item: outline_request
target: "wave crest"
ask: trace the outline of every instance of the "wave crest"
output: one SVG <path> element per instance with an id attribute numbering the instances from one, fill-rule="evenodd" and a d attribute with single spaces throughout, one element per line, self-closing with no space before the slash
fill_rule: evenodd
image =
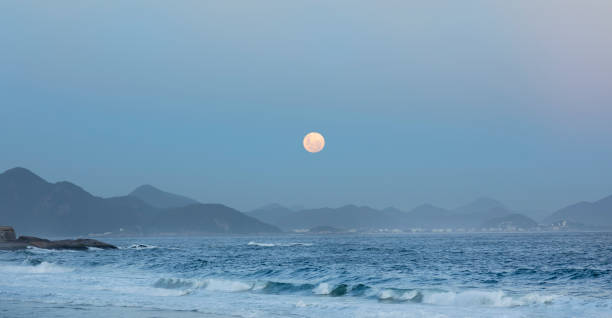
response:
<path id="1" fill-rule="evenodd" d="M 509 307 L 548 304 L 552 303 L 555 297 L 550 295 L 542 295 L 535 293 L 528 294 L 520 297 L 512 297 L 506 294 L 502 291 L 491 291 L 471 290 L 473 291 L 453 292 L 441 292 L 428 294 L 424 294 L 422 302 L 427 304 L 438 305 L 473 306 Z"/>
<path id="2" fill-rule="evenodd" d="M 264 243 L 251 241 L 246 245 L 250 246 L 265 247 L 283 247 L 304 246 L 313 246 L 313 244 L 311 243 L 294 242 L 288 243 Z"/>
<path id="3" fill-rule="evenodd" d="M 403 303 L 408 302 L 442 306 L 449 306 L 470 307 L 474 306 L 497 307 L 509 307 L 552 304 L 556 296 L 533 293 L 521 296 L 511 296 L 500 290 L 495 291 L 481 290 L 448 291 L 438 290 L 403 289 L 395 288 L 376 288 L 363 284 L 350 285 L 344 284 L 333 284 L 326 282 L 316 284 L 267 281 L 256 283 L 251 283 L 235 280 L 213 279 L 200 280 L 172 278 L 161 278 L 152 285 L 157 288 L 184 290 L 187 295 L 198 289 L 223 292 L 255 292 L 267 294 L 306 294 L 334 297 L 340 297 L 344 296 L 373 298 L 385 303 Z"/>
<path id="4" fill-rule="evenodd" d="M 167 289 L 178 289 L 187 290 L 202 289 L 211 291 L 234 292 L 247 291 L 253 289 L 253 284 L 237 281 L 218 279 L 195 280 L 174 278 L 161 278 L 154 283 L 152 287 Z"/>
<path id="5" fill-rule="evenodd" d="M 74 269 L 62 266 L 44 261 L 40 262 L 35 262 L 30 265 L 16 265 L 0 266 L 0 272 L 13 273 L 38 274 L 61 273 L 72 272 Z"/>

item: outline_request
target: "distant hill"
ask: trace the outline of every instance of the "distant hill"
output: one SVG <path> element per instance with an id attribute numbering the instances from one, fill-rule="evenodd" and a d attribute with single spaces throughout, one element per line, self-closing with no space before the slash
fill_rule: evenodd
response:
<path id="1" fill-rule="evenodd" d="M 410 227 L 430 229 L 435 228 L 453 228 L 476 229 L 484 222 L 490 219 L 502 217 L 513 213 L 507 209 L 499 202 L 495 200 L 486 198 L 480 198 L 458 208 L 452 210 L 448 210 L 428 204 L 421 205 L 408 212 L 409 219 L 408 223 Z"/>
<path id="2" fill-rule="evenodd" d="M 453 212 L 457 214 L 484 214 L 492 210 L 505 209 L 504 205 L 497 200 L 485 197 L 480 197 L 475 200 L 457 208 L 453 209 Z"/>
<path id="3" fill-rule="evenodd" d="M 502 203 L 494 199 L 481 197 L 465 205 L 459 207 L 452 210 L 453 216 L 451 217 L 453 226 L 454 225 L 461 228 L 477 228 L 484 222 L 493 218 L 499 218 L 516 213 L 506 208 Z"/>
<path id="4" fill-rule="evenodd" d="M 511 214 L 505 216 L 493 218 L 486 221 L 481 224 L 479 228 L 488 229 L 494 228 L 497 229 L 520 229 L 527 230 L 535 228 L 539 225 L 531 218 L 521 214 Z"/>
<path id="5" fill-rule="evenodd" d="M 287 230 L 306 229 L 321 226 L 327 226 L 348 229 L 364 230 L 395 229 L 405 230 L 417 228 L 423 229 L 452 228 L 476 229 L 484 222 L 493 218 L 514 214 L 494 199 L 482 198 L 452 211 L 429 204 L 423 204 L 407 212 L 391 207 L 380 210 L 365 206 L 346 205 L 338 208 L 324 208 L 293 211 L 278 205 L 272 205 L 252 211 L 249 215 Z"/>
<path id="6" fill-rule="evenodd" d="M 407 218 L 408 216 L 407 224 L 412 228 L 434 228 L 445 227 L 452 226 L 449 224 L 453 223 L 453 218 L 451 214 L 448 210 L 428 204 L 422 204 L 407 212 Z"/>
<path id="7" fill-rule="evenodd" d="M 260 233 L 270 233 L 279 232 L 279 229 L 275 227 L 248 216 L 236 210 L 221 204 L 194 204 L 188 206 L 164 210 L 157 214 L 152 220 L 150 228 L 155 232 L 168 233 L 202 233 L 237 234 Z"/>
<path id="8" fill-rule="evenodd" d="M 121 232 L 133 234 L 154 234 L 156 229 L 165 229 L 166 225 L 184 224 L 190 232 L 197 231 L 204 233 L 242 233 L 277 232 L 277 229 L 227 207 L 223 208 L 219 205 L 192 205 L 189 209 L 190 213 L 185 213 L 182 208 L 159 209 L 148 204 L 134 196 L 107 198 L 96 197 L 74 184 L 67 182 L 50 183 L 24 168 L 14 168 L 0 174 L 0 223 L 13 226 L 17 230 L 25 235 L 66 236 L 83 235 L 90 233 Z M 172 222 L 167 221 L 170 214 L 173 218 Z M 180 229 L 180 225 L 173 228 Z"/>
<path id="9" fill-rule="evenodd" d="M 200 203 L 195 200 L 187 197 L 163 191 L 151 185 L 142 185 L 137 188 L 131 192 L 128 196 L 130 196 L 138 198 L 144 202 L 154 207 L 160 208 L 164 208 L 181 207 L 193 204 Z"/>
<path id="10" fill-rule="evenodd" d="M 365 206 L 346 205 L 338 208 L 327 208 L 311 209 L 294 212 L 280 217 L 270 223 L 287 230 L 298 229 L 307 229 L 322 226 L 326 226 L 349 229 L 357 229 L 398 228 L 405 224 L 407 219 L 405 213 L 389 211 L 388 212 L 377 210 L 373 208 Z"/>
<path id="11" fill-rule="evenodd" d="M 245 213 L 266 223 L 275 224 L 275 222 L 295 212 L 293 210 L 278 204 L 273 203 Z"/>
<path id="12" fill-rule="evenodd" d="M 545 224 L 554 224 L 564 221 L 572 223 L 601 228 L 601 227 L 612 228 L 612 195 L 595 202 L 581 202 L 568 206 L 557 211 L 548 217 L 542 222 Z"/>

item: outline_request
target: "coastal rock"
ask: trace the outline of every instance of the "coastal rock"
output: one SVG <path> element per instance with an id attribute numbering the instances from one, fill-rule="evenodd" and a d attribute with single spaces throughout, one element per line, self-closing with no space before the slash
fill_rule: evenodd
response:
<path id="1" fill-rule="evenodd" d="M 59 240 L 55 241 L 34 237 L 26 236 L 20 236 L 17 240 L 18 243 L 25 243 L 26 245 L 46 249 L 59 249 L 82 250 L 86 250 L 91 247 L 93 248 L 108 249 L 117 249 L 116 246 L 92 239 Z"/>
<path id="2" fill-rule="evenodd" d="M 0 242 L 5 242 L 14 241 L 16 238 L 15 232 L 13 228 L 9 226 L 0 226 Z"/>
<path id="3" fill-rule="evenodd" d="M 21 236 L 17 239 L 15 239 L 15 233 L 13 227 L 2 226 L 4 227 L 0 227 L 0 250 L 16 250 L 25 249 L 29 246 L 45 249 L 52 249 L 61 250 L 65 249 L 72 250 L 86 250 L 89 248 L 112 249 L 117 249 L 116 246 L 92 239 L 59 240 L 55 241 L 31 236 Z"/>

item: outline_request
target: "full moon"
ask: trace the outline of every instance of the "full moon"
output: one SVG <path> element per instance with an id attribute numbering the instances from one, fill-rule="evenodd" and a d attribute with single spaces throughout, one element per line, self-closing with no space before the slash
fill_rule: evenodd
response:
<path id="1" fill-rule="evenodd" d="M 317 132 L 311 132 L 306 135 L 303 140 L 303 145 L 306 151 L 310 152 L 311 153 L 315 153 L 319 152 L 324 148 L 325 144 L 325 140 L 323 136 L 319 133 Z"/>

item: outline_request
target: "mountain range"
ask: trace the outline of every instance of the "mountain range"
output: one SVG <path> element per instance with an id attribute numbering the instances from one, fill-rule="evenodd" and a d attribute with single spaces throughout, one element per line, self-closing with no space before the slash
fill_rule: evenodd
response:
<path id="1" fill-rule="evenodd" d="M 476 230 L 487 229 L 521 229 L 525 230 L 539 228 L 545 229 L 553 227 L 564 221 L 571 225 L 567 229 L 583 230 L 612 229 L 612 195 L 593 203 L 583 202 L 566 207 L 545 218 L 539 223 L 524 214 L 508 209 L 499 201 L 489 198 L 479 198 L 469 203 L 453 209 L 446 209 L 429 204 L 424 204 L 406 212 L 393 207 L 388 207 L 381 210 L 366 206 L 347 205 L 336 208 L 327 208 L 309 209 L 296 211 L 277 204 L 262 207 L 246 213 L 266 222 L 277 226 L 286 231 L 295 230 L 304 230 L 322 226 L 328 226 L 344 229 L 366 230 L 385 229 L 413 230 L 452 229 Z"/>
<path id="2" fill-rule="evenodd" d="M 92 233 L 157 234 L 161 233 L 176 234 L 187 234 L 210 233 L 216 234 L 231 233 L 247 234 L 252 233 L 279 233 L 279 229 L 221 204 L 202 204 L 190 199 L 166 193 L 151 186 L 141 187 L 127 196 L 104 198 L 94 196 L 75 184 L 66 181 L 50 183 L 25 168 L 14 168 L 0 174 L 0 223 L 13 226 L 24 234 L 56 236 L 81 235 Z M 186 206 L 173 206 L 183 201 Z"/>
<path id="3" fill-rule="evenodd" d="M 142 185 L 133 190 L 128 196 L 134 197 L 139 199 L 145 202 L 154 207 L 159 208 L 170 208 L 181 207 L 194 204 L 198 204 L 199 202 L 195 200 L 188 197 L 167 192 L 158 189 L 151 185 Z"/>
<path id="4" fill-rule="evenodd" d="M 326 227 L 348 230 L 367 231 L 386 229 L 413 230 L 454 229 L 476 230 L 483 229 L 533 229 L 537 227 L 562 226 L 572 229 L 612 229 L 612 195 L 595 202 L 581 202 L 561 209 L 547 217 L 539 224 L 527 216 L 508 209 L 501 202 L 488 198 L 480 198 L 454 209 L 446 209 L 429 204 L 424 204 L 406 212 L 391 206 L 381 210 L 366 206 L 346 205 L 335 208 L 328 207 L 311 209 L 288 208 L 278 204 L 272 204 L 244 213 L 221 204 L 204 204 L 190 198 L 160 190 L 150 185 L 140 186 L 126 196 L 104 198 L 95 196 L 76 185 L 66 181 L 50 183 L 25 168 L 13 168 L 0 174 L 0 225 L 12 225 L 22 233 L 53 236 L 80 235 L 91 233 L 107 233 L 132 235 L 181 234 L 239 234 L 270 233 Z"/>
<path id="5" fill-rule="evenodd" d="M 565 221 L 570 223 L 579 224 L 587 226 L 600 227 L 612 227 L 612 195 L 611 195 L 594 202 L 581 202 L 570 205 L 557 211 L 548 217 L 544 219 L 544 223 L 557 223 Z"/>
<path id="6" fill-rule="evenodd" d="M 495 200 L 486 198 L 480 198 L 470 203 L 453 210 L 449 210 L 429 204 L 423 204 L 407 212 L 391 207 L 380 210 L 366 206 L 347 205 L 336 208 L 323 208 L 294 211 L 277 204 L 266 206 L 246 213 L 285 230 L 306 229 L 321 226 L 329 226 L 339 228 L 361 230 L 384 229 L 396 229 L 405 230 L 419 228 L 424 229 L 447 228 L 462 228 L 469 229 L 478 228 L 487 221 L 516 213 L 505 208 L 502 204 Z M 538 224 L 531 219 L 533 223 L 529 222 L 521 224 Z M 529 219 L 526 215 L 522 217 Z"/>

